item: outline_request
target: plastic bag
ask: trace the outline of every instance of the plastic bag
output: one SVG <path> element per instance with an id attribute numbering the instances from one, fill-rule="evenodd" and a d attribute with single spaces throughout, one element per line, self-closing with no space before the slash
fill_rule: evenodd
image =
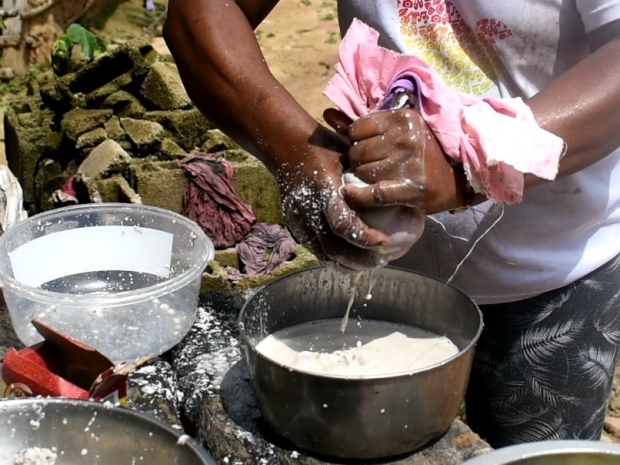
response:
<path id="1" fill-rule="evenodd" d="M 390 207 L 362 208 L 355 209 L 365 224 L 374 229 L 381 231 L 387 235 L 389 240 L 388 244 L 374 249 L 387 262 L 402 257 L 418 240 L 424 231 L 425 215 L 420 211 L 410 207 L 398 206 Z M 361 187 L 369 186 L 350 172 L 345 172 L 342 177 L 343 185 L 352 184 Z"/>
<path id="2" fill-rule="evenodd" d="M 3 232 L 7 230 L 19 222 L 27 218 L 27 213 L 23 208 L 23 191 L 17 179 L 6 165 L 0 165 L 0 226 Z"/>

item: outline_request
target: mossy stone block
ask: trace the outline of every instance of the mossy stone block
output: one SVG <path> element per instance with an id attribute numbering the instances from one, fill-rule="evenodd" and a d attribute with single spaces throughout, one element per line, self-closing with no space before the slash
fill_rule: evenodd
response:
<path id="1" fill-rule="evenodd" d="M 95 147 L 103 142 L 109 138 L 105 129 L 100 127 L 85 133 L 78 137 L 76 147 L 79 150 L 87 148 L 91 148 Z"/>
<path id="2" fill-rule="evenodd" d="M 61 123 L 61 128 L 63 132 L 71 141 L 76 142 L 81 135 L 103 125 L 113 114 L 112 110 L 106 109 L 95 110 L 89 109 L 75 108 L 64 114 Z"/>
<path id="3" fill-rule="evenodd" d="M 105 99 L 102 105 L 102 108 L 114 110 L 113 111 L 115 115 L 121 117 L 128 117 L 139 118 L 148 110 L 141 104 L 139 100 L 128 92 L 121 90 L 112 94 Z"/>
<path id="4" fill-rule="evenodd" d="M 137 148 L 140 151 L 150 150 L 160 144 L 164 134 L 164 129 L 159 123 L 155 122 L 130 118 L 120 118 L 120 123 L 129 139 Z"/>
<path id="5" fill-rule="evenodd" d="M 204 153 L 214 153 L 229 150 L 238 150 L 241 148 L 234 141 L 221 131 L 218 129 L 213 129 L 206 132 L 206 139 L 200 149 Z"/>
<path id="6" fill-rule="evenodd" d="M 182 82 L 175 64 L 160 61 L 153 64 L 142 85 L 141 92 L 143 96 L 163 110 L 174 110 L 188 108 L 192 106 L 192 102 L 187 93 Z"/>
<path id="7" fill-rule="evenodd" d="M 163 111 L 155 111 L 147 112 L 143 117 L 143 119 L 161 124 L 165 131 L 167 137 L 173 140 L 182 147 L 185 151 L 190 152 L 202 145 L 208 135 L 208 131 L 214 127 L 202 114 L 199 110 L 194 108 L 187 110 Z"/>

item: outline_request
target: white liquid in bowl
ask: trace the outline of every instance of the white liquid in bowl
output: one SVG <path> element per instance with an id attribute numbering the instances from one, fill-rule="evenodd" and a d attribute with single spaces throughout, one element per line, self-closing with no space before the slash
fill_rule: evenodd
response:
<path id="1" fill-rule="evenodd" d="M 341 319 L 330 319 L 293 326 L 276 332 L 263 339 L 256 347 L 259 353 L 276 362 L 297 370 L 315 374 L 357 378 L 418 371 L 451 358 L 459 352 L 458 347 L 446 337 L 412 326 L 377 321 L 361 320 L 349 323 L 346 333 L 341 332 Z"/>

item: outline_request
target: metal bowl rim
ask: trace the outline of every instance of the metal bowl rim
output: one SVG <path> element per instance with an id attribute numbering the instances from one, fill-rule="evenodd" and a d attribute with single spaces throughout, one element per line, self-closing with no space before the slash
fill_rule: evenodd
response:
<path id="1" fill-rule="evenodd" d="M 417 272 L 398 267 L 384 267 L 393 270 L 400 271 L 421 276 L 443 284 L 450 287 L 457 292 L 469 300 L 474 306 L 479 318 L 479 322 L 478 329 L 475 335 L 466 347 L 453 356 L 440 362 L 419 370 L 361 377 L 350 377 L 339 375 L 324 375 L 293 368 L 273 360 L 265 356 L 256 350 L 255 346 L 251 344 L 246 334 L 245 327 L 243 320 L 247 308 L 252 300 L 263 290 L 273 284 L 301 273 L 319 269 L 324 269 L 327 267 L 319 265 L 296 271 L 280 277 L 267 284 L 261 289 L 254 294 L 243 304 L 238 317 L 238 326 L 243 344 L 259 358 L 288 371 L 310 377 L 325 380 L 359 382 L 386 380 L 392 380 L 402 378 L 406 378 L 423 373 L 432 371 L 443 366 L 447 365 L 460 358 L 470 351 L 476 344 L 483 330 L 483 317 L 478 305 L 466 294 L 459 288 L 450 283 L 445 282 L 437 278 L 424 273 Z"/>
<path id="2" fill-rule="evenodd" d="M 163 430 L 167 434 L 179 439 L 184 433 L 177 430 L 155 418 L 138 411 L 123 407 L 114 406 L 110 407 L 104 403 L 95 401 L 57 398 L 29 398 L 27 399 L 9 399 L 0 401 L 0 412 L 6 412 L 5 406 L 28 406 L 41 405 L 44 407 L 51 404 L 56 404 L 69 407 L 74 406 L 81 408 L 90 409 L 98 412 L 107 411 L 113 411 L 122 416 L 136 418 L 138 421 L 147 423 L 158 429 Z M 191 437 L 183 446 L 191 449 L 194 454 L 207 465 L 217 465 L 214 459 L 194 438 Z"/>
<path id="3" fill-rule="evenodd" d="M 519 465 L 516 461 L 568 453 L 597 453 L 601 455 L 605 455 L 620 456 L 620 444 L 606 443 L 599 441 L 569 440 L 553 440 L 508 446 L 479 456 L 465 462 L 463 465 Z"/>
<path id="4" fill-rule="evenodd" d="M 200 259 L 201 264 L 190 267 L 172 279 L 135 290 L 125 291 L 115 293 L 111 296 L 70 294 L 50 291 L 24 284 L 0 269 L 0 287 L 9 286 L 13 292 L 29 300 L 72 307 L 81 307 L 85 305 L 113 307 L 117 307 L 139 303 L 173 293 L 183 288 L 200 276 L 206 266 L 215 257 L 215 250 L 211 240 L 195 222 L 177 213 L 157 207 L 140 204 L 120 203 L 102 203 L 98 204 L 85 204 L 63 207 L 34 215 L 15 225 L 0 236 L 0 243 L 7 241 L 21 232 L 21 227 L 28 222 L 37 221 L 45 221 L 50 217 L 56 217 L 66 213 L 75 214 L 109 210 L 115 214 L 124 210 L 131 212 L 142 212 L 163 216 L 187 226 L 187 228 L 205 243 L 204 250 Z"/>

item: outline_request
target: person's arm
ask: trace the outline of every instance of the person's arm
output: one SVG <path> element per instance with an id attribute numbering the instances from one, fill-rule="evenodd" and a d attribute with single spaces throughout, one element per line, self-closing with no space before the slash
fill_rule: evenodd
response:
<path id="1" fill-rule="evenodd" d="M 364 269 L 376 266 L 380 258 L 370 248 L 387 243 L 386 235 L 365 225 L 339 194 L 343 167 L 342 158 L 348 144 L 342 137 L 322 126 L 304 110 L 271 73 L 266 63 L 253 30 L 277 4 L 277 0 L 170 0 L 163 34 L 178 67 L 180 75 L 189 96 L 200 110 L 211 122 L 264 163 L 277 178 L 284 212 L 288 225 L 295 237 L 322 260 L 332 262 L 348 269 Z"/>
<path id="2" fill-rule="evenodd" d="M 163 34 L 177 65 L 189 96 L 210 121 L 267 165 L 273 171 L 275 166 L 284 162 L 295 163 L 295 153 L 304 150 L 313 134 L 317 129 L 318 123 L 303 109 L 270 72 L 253 31 L 279 1 L 277 0 L 188 0 L 170 0 Z"/>
<path id="3" fill-rule="evenodd" d="M 600 160 L 620 146 L 620 21 L 615 21 L 592 32 L 588 37 L 592 54 L 558 77 L 547 87 L 526 102 L 532 110 L 540 126 L 562 138 L 567 143 L 567 153 L 560 162 L 559 177 L 575 173 Z M 526 187 L 548 182 L 532 176 L 526 176 Z"/>

